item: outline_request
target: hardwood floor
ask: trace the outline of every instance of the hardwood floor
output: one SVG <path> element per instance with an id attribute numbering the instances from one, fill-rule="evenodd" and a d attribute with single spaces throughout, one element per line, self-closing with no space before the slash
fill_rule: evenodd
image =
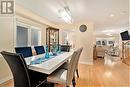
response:
<path id="1" fill-rule="evenodd" d="M 120 62 L 121 61 L 116 62 L 112 62 L 108 61 L 110 62 L 107 61 L 107 62 L 101 59 L 97 59 L 99 60 L 95 61 L 93 66 L 81 65 L 79 65 L 80 71 L 80 77 L 81 78 L 77 79 L 77 87 L 130 87 L 130 67 L 129 67 L 126 65 Z"/>
<path id="2" fill-rule="evenodd" d="M 77 83 L 76 87 L 130 87 L 130 67 L 121 62 L 120 60 L 116 61 L 112 60 L 107 58 L 107 59 L 103 60 L 105 59 L 96 59 L 98 60 L 94 61 L 94 65 L 91 65 L 79 64 L 79 68 L 80 78 L 78 78 L 76 79 Z M 0 86 L 1 87 L 13 87 L 13 81 L 11 80 L 1 85 Z M 62 87 L 64 86 L 58 85 L 56 86 L 58 87 Z"/>
<path id="3" fill-rule="evenodd" d="M 2 84 L 0 84 L 0 87 L 14 87 L 13 84 L 13 80 L 10 80 Z"/>

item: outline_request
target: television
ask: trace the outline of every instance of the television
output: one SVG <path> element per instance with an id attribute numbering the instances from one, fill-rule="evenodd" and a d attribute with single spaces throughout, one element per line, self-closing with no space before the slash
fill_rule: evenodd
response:
<path id="1" fill-rule="evenodd" d="M 130 36 L 128 31 L 125 31 L 121 33 L 120 34 L 123 41 L 130 40 Z"/>

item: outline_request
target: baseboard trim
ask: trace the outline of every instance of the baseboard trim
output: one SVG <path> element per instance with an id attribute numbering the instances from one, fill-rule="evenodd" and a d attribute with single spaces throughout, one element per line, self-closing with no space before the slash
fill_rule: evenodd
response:
<path id="1" fill-rule="evenodd" d="M 7 81 L 12 79 L 14 77 L 10 76 L 8 76 L 2 79 L 0 79 L 0 84 L 1 84 Z"/>
<path id="2" fill-rule="evenodd" d="M 82 64 L 93 65 L 93 62 L 85 62 L 81 61 L 78 63 Z"/>

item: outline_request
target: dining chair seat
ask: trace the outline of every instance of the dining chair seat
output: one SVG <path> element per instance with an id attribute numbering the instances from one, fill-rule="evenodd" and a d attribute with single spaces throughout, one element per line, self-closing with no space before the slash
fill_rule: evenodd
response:
<path id="1" fill-rule="evenodd" d="M 62 84 L 66 85 L 66 81 L 67 79 L 66 78 L 67 74 L 67 70 L 63 69 L 59 69 L 57 70 L 53 73 L 47 77 L 47 81 L 49 82 Z"/>
<path id="2" fill-rule="evenodd" d="M 70 61 L 66 62 L 59 68 L 67 70 L 68 68 L 69 62 Z M 77 66 L 76 71 L 77 76 L 79 79 L 79 71 Z"/>

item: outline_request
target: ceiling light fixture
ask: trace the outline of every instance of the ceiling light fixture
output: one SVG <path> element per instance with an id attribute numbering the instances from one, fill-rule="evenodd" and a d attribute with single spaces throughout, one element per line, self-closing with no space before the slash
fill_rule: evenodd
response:
<path id="1" fill-rule="evenodd" d="M 68 7 L 64 7 L 64 9 L 60 9 L 59 12 L 61 18 L 67 23 L 68 23 L 72 24 L 73 22 L 72 15 L 71 17 L 70 9 Z"/>

